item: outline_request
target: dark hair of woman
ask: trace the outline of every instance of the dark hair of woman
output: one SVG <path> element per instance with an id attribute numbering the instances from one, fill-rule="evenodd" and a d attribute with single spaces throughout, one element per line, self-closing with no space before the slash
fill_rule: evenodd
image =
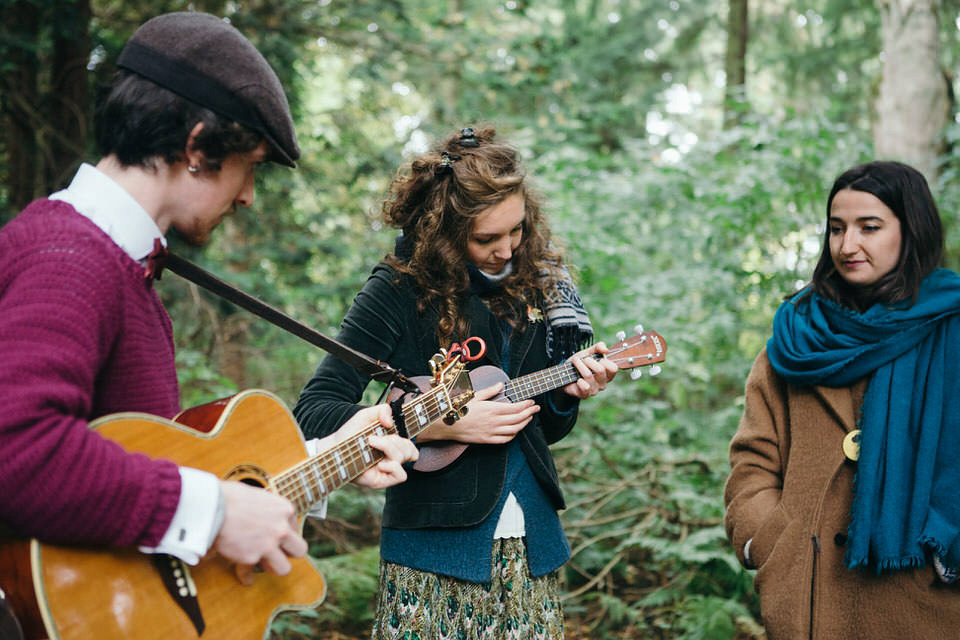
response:
<path id="1" fill-rule="evenodd" d="M 908 165 L 892 161 L 874 161 L 851 168 L 837 178 L 829 194 L 826 208 L 827 222 L 821 254 L 812 276 L 811 287 L 822 297 L 862 312 L 875 303 L 890 305 L 915 300 L 922 280 L 940 265 L 944 250 L 943 228 L 937 207 L 924 176 Z M 873 284 L 866 287 L 852 287 L 836 272 L 830 252 L 830 228 L 829 221 L 833 199 L 843 188 L 870 193 L 885 204 L 897 217 L 901 226 L 902 244 L 898 262 L 894 269 Z"/>
<path id="2" fill-rule="evenodd" d="M 471 286 L 466 259 L 468 238 L 475 218 L 515 193 L 522 195 L 525 205 L 522 241 L 511 257 L 512 273 L 504 279 L 502 290 L 487 299 L 493 313 L 521 331 L 525 324 L 517 321 L 528 305 L 538 305 L 546 289 L 554 284 L 562 258 L 551 246 L 549 231 L 544 223 L 540 200 L 526 183 L 518 152 L 513 146 L 495 140 L 495 128 L 482 127 L 452 135 L 435 148 L 400 169 L 394 178 L 381 213 L 388 224 L 403 231 L 406 249 L 385 259 L 400 273 L 414 278 L 422 294 L 418 301 L 419 311 L 435 307 L 438 317 L 437 333 L 441 344 L 465 338 L 470 330 L 459 304 Z"/>
<path id="3" fill-rule="evenodd" d="M 193 127 L 200 121 L 204 126 L 194 142 L 194 150 L 203 152 L 205 160 L 204 170 L 218 171 L 224 158 L 234 153 L 245 153 L 255 150 L 262 140 L 261 135 L 192 102 L 129 71 L 119 69 L 111 89 L 100 101 L 95 113 L 96 140 L 99 152 L 104 156 L 114 154 L 123 166 L 152 167 L 158 157 L 171 164 L 183 159 L 183 151 Z"/>

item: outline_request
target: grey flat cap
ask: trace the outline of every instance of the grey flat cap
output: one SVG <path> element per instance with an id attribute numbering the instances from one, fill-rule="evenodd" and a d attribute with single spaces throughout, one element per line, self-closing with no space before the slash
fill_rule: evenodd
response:
<path id="1" fill-rule="evenodd" d="M 118 58 L 117 65 L 141 75 L 153 82 L 189 100 L 231 119 L 264 136 L 272 151 L 271 160 L 293 167 L 300 154 L 288 102 L 278 77 L 263 56 L 237 29 L 213 15 L 196 12 L 176 12 L 158 16 L 144 23 L 131 37 Z"/>

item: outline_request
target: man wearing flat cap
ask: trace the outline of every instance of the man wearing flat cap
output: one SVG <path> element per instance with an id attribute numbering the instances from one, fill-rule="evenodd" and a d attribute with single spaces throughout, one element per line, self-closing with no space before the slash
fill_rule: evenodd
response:
<path id="1" fill-rule="evenodd" d="M 173 226 L 193 242 L 202 244 L 223 217 L 254 202 L 255 167 L 269 160 L 292 167 L 300 153 L 287 100 L 279 80 L 265 59 L 235 28 L 212 15 L 188 12 L 158 16 L 139 27 L 118 57 L 118 73 L 96 112 L 96 141 L 102 155 L 97 165 L 83 164 L 68 188 L 32 203 L 0 231 L 0 383 L 5 406 L 0 415 L 0 528 L 45 542 L 139 548 L 143 553 L 166 553 L 193 565 L 213 549 L 236 564 L 239 580 L 251 583 L 253 566 L 281 575 L 290 570 L 289 557 L 303 557 L 307 550 L 292 503 L 279 495 L 160 459 L 129 453 L 88 427 L 89 422 L 107 414 L 134 411 L 170 418 L 180 411 L 170 318 L 153 288 L 151 253 L 166 246 L 165 232 Z M 414 445 L 396 435 L 369 439 L 386 457 L 358 480 L 367 486 L 384 487 L 406 478 L 400 464 L 416 457 Z M 391 417 L 383 405 L 343 425 L 340 436 Z"/>

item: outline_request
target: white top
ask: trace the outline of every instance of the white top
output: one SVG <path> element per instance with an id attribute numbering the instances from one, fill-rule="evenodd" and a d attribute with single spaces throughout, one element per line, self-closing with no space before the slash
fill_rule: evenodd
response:
<path id="1" fill-rule="evenodd" d="M 500 516 L 494 534 L 494 539 L 505 538 L 521 538 L 525 536 L 525 525 L 523 512 L 512 491 L 508 497 Z"/>

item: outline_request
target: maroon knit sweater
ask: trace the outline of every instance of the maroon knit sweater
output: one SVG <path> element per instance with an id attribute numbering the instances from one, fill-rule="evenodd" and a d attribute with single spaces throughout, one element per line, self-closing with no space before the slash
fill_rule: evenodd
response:
<path id="1" fill-rule="evenodd" d="M 107 413 L 136 410 L 171 418 L 180 409 L 170 319 L 140 266 L 97 227 L 65 202 L 38 200 L 0 230 L 0 389 L 5 407 L 0 411 L 0 523 L 47 542 L 75 542 L 120 545 L 157 545 L 174 515 L 180 491 L 180 477 L 175 464 L 124 452 L 121 447 L 88 429 L 88 422 Z"/>

